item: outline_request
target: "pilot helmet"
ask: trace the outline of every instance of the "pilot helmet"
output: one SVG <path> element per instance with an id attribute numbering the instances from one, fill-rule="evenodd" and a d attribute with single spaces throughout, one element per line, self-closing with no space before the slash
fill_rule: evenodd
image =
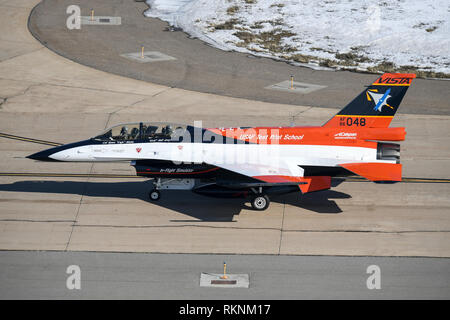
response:
<path id="1" fill-rule="evenodd" d="M 171 125 L 167 125 L 165 129 L 166 129 L 165 132 L 168 136 L 169 135 L 172 134 L 173 130 Z"/>
<path id="2" fill-rule="evenodd" d="M 121 130 L 120 134 L 123 135 L 128 134 L 128 128 L 125 126 L 124 125 L 121 129 Z"/>

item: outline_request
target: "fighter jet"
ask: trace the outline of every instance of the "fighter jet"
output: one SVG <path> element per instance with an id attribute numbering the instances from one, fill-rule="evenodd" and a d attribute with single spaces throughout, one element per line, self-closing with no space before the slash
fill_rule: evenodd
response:
<path id="1" fill-rule="evenodd" d="M 302 127 L 259 127 L 203 128 L 202 124 L 186 125 L 143 122 L 117 125 L 90 139 L 59 146 L 30 155 L 27 158 L 44 161 L 78 161 L 83 162 L 128 161 L 136 170 L 136 175 L 152 178 L 153 186 L 148 196 L 153 202 L 161 198 L 161 190 L 169 189 L 188 190 L 204 195 L 219 197 L 248 197 L 254 210 L 265 210 L 270 204 L 270 195 L 294 192 L 309 193 L 331 188 L 331 178 L 358 175 L 374 182 L 392 182 L 401 181 L 402 169 L 400 162 L 400 145 L 391 141 L 404 141 L 406 132 L 404 127 L 389 128 L 390 124 L 415 74 L 393 74 L 385 73 L 322 126 Z"/>

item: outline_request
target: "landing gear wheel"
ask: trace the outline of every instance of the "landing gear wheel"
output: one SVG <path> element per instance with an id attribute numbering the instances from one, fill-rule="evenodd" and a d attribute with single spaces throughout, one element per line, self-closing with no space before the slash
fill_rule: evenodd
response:
<path id="1" fill-rule="evenodd" d="M 269 197 L 263 193 L 252 198 L 251 203 L 252 208 L 259 211 L 262 211 L 267 209 L 270 203 Z"/>
<path id="2" fill-rule="evenodd" d="M 160 192 L 157 190 L 152 190 L 149 194 L 149 196 L 150 200 L 155 201 L 159 200 L 160 198 Z"/>

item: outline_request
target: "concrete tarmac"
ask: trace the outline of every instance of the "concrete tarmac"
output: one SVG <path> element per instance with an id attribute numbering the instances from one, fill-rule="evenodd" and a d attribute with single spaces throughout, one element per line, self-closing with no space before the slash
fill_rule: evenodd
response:
<path id="1" fill-rule="evenodd" d="M 374 299 L 450 299 L 450 259 L 424 258 L 330 257 L 251 255 L 206 255 L 184 254 L 170 255 L 162 254 L 56 252 L 10 252 L 0 252 L 0 299 L 209 299 L 233 300 L 238 299 Z M 221 273 L 223 260 L 227 263 L 227 274 L 249 274 L 249 288 L 210 288 L 200 287 L 200 276 L 202 272 L 213 273 Z M 80 290 L 67 288 L 66 281 L 71 274 L 66 273 L 67 268 L 73 264 L 80 268 Z M 368 289 L 367 280 L 374 272 L 367 268 L 374 265 L 380 268 L 380 289 Z"/>
<path id="2" fill-rule="evenodd" d="M 152 203 L 147 200 L 149 184 L 138 180 L 77 178 L 1 177 L 0 182 L 0 250 L 106 251 L 131 252 L 247 254 L 450 257 L 450 183 L 405 183 L 382 185 L 365 182 L 336 182 L 332 190 L 302 196 L 294 194 L 273 199 L 271 207 L 265 212 L 252 211 L 249 204 L 237 200 L 209 199 L 186 192 L 164 192 L 160 202 Z M 96 135 L 107 127 L 123 122 L 148 121 L 171 121 L 191 124 L 195 120 L 202 120 L 205 127 L 276 125 L 290 125 L 293 115 L 296 125 L 321 125 L 335 113 L 336 109 L 263 102 L 184 90 L 122 77 L 75 63 L 47 49 L 27 31 L 28 16 L 38 0 L 0 0 L 0 71 L 0 132 L 62 143 L 77 141 Z M 402 143 L 403 175 L 407 177 L 436 178 L 449 178 L 450 157 L 449 138 L 449 115 L 401 114 L 394 119 L 393 126 L 406 126 L 408 133 L 406 141 Z M 133 169 L 127 164 L 51 163 L 34 162 L 24 157 L 48 146 L 0 138 L 0 172 L 99 173 L 134 174 Z M 428 87 L 426 80 L 412 84 L 422 90 Z M 412 103 L 405 98 L 402 107 Z M 423 98 L 435 99 L 428 92 Z M 443 98 L 448 91 L 442 90 Z"/>

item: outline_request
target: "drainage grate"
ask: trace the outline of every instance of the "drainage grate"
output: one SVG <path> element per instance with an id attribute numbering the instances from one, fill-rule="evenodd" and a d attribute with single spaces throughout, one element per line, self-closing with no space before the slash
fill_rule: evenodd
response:
<path id="1" fill-rule="evenodd" d="M 226 285 L 233 285 L 237 284 L 237 280 L 211 280 L 211 284 L 214 285 L 221 285 L 219 284 Z"/>
<path id="2" fill-rule="evenodd" d="M 207 287 L 230 288 L 249 288 L 249 278 L 248 274 L 227 274 L 228 279 L 221 279 L 222 274 L 205 273 L 201 273 L 200 280 L 200 287 Z"/>
<path id="3" fill-rule="evenodd" d="M 84 25 L 121 25 L 121 17 L 100 16 L 95 16 L 93 17 L 89 16 L 81 16 L 81 24 Z"/>
<path id="4" fill-rule="evenodd" d="M 309 93 L 325 88 L 326 86 L 312 84 L 299 82 L 294 82 L 292 86 L 291 80 L 287 80 L 276 84 L 265 87 L 265 89 L 284 91 L 289 92 L 305 94 Z"/>
<path id="5" fill-rule="evenodd" d="M 150 54 L 150 53 L 148 54 L 144 54 L 144 57 L 148 59 L 157 60 L 159 60 L 163 58 L 159 55 L 155 54 Z"/>

